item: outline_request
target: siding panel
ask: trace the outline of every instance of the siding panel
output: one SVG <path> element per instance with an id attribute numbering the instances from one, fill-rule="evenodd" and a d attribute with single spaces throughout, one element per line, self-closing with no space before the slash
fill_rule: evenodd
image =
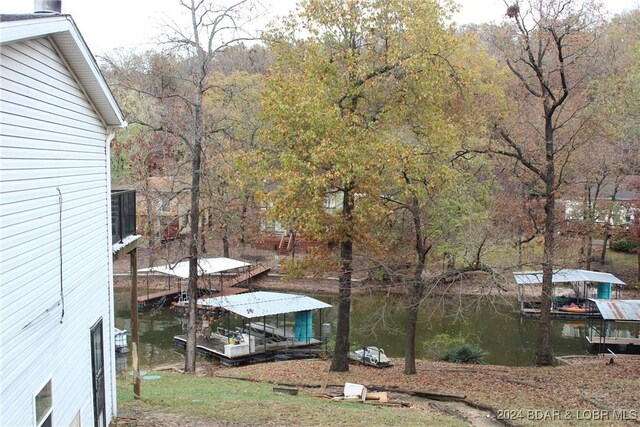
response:
<path id="1" fill-rule="evenodd" d="M 112 365 L 111 274 L 109 183 L 106 132 L 100 119 L 49 41 L 45 38 L 3 46 L 0 55 L 0 198 L 0 341 L 0 425 L 33 425 L 33 396 L 47 380 L 52 379 L 55 425 L 68 425 L 79 409 L 82 414 L 81 425 L 92 425 L 92 401 L 90 327 L 102 318 L 104 327 L 106 396 L 107 412 L 113 407 L 111 391 Z M 62 230 L 62 262 L 60 258 L 60 229 L 57 187 L 63 195 Z M 64 294 L 64 318 L 62 309 L 60 269 L 61 265 Z"/>

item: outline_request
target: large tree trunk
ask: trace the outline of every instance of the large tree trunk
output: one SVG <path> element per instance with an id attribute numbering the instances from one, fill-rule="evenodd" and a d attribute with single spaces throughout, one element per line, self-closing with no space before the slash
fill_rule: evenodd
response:
<path id="1" fill-rule="evenodd" d="M 604 265 L 606 257 L 607 246 L 609 242 L 609 236 L 610 232 L 608 224 L 605 224 L 604 232 L 603 241 L 602 247 L 600 255 L 600 263 Z M 607 218 L 608 222 L 609 218 Z"/>
<path id="2" fill-rule="evenodd" d="M 554 146 L 552 114 L 547 114 L 545 129 L 546 155 L 546 168 L 545 181 L 546 199 L 544 207 L 545 211 L 544 249 L 543 260 L 543 279 L 541 295 L 541 311 L 540 315 L 537 348 L 534 361 L 536 365 L 553 365 L 553 358 L 551 340 L 551 313 L 553 293 L 553 285 L 552 280 L 553 270 L 555 235 L 555 179 Z M 548 112 L 547 107 L 544 112 Z"/>
<path id="3" fill-rule="evenodd" d="M 223 257 L 228 258 L 230 257 L 230 245 L 228 236 L 226 234 L 222 237 L 223 249 Z"/>
<path id="4" fill-rule="evenodd" d="M 244 245 L 248 242 L 246 242 L 246 226 L 249 197 L 244 197 L 243 201 L 240 220 L 240 225 L 239 242 L 244 249 Z"/>
<path id="5" fill-rule="evenodd" d="M 190 223 L 191 228 L 189 235 L 189 277 L 187 293 L 188 303 L 187 332 L 187 337 L 185 361 L 185 372 L 190 373 L 195 373 L 196 365 L 196 319 L 198 280 L 198 259 L 199 225 L 200 214 L 199 210 L 201 167 L 201 156 L 203 136 L 202 135 L 202 102 L 196 104 L 195 109 L 195 138 L 192 155 L 192 173 Z"/>
<path id="6" fill-rule="evenodd" d="M 405 353 L 404 374 L 409 375 L 416 374 L 416 337 L 418 317 L 420 305 L 424 294 L 424 282 L 421 276 L 424 269 L 424 261 L 425 257 L 420 256 L 421 260 L 416 267 L 414 274 L 414 282 L 409 293 L 409 301 L 407 325 L 406 336 Z"/>
<path id="7" fill-rule="evenodd" d="M 336 343 L 330 371 L 335 372 L 343 372 L 349 370 L 348 358 L 349 350 L 350 326 L 351 294 L 352 263 L 353 255 L 353 244 L 351 231 L 352 227 L 351 222 L 352 222 L 351 213 L 354 201 L 353 196 L 350 191 L 344 191 L 343 208 L 342 214 L 347 225 L 347 231 L 340 245 L 340 254 L 342 262 L 342 269 L 339 280 L 339 297 L 337 321 L 336 336 Z"/>
<path id="8" fill-rule="evenodd" d="M 431 248 L 431 245 L 425 248 L 420 215 L 420 208 L 418 199 L 414 197 L 412 203 L 411 211 L 413 219 L 415 239 L 416 239 L 415 246 L 417 257 L 417 263 L 414 272 L 413 283 L 409 293 L 409 301 L 407 327 L 406 334 L 404 374 L 409 375 L 416 374 L 416 359 L 415 355 L 416 351 L 416 339 L 417 325 L 420 305 L 424 294 L 425 287 L 422 275 L 426 262 L 426 258 L 427 254 Z"/>
<path id="9" fill-rule="evenodd" d="M 640 285 L 640 248 L 638 248 L 637 250 L 636 248 L 637 256 L 637 262 L 638 266 L 637 273 L 637 283 L 639 287 Z"/>

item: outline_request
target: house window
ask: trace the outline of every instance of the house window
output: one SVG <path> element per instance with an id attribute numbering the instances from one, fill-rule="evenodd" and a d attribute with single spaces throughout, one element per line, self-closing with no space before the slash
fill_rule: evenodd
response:
<path id="1" fill-rule="evenodd" d="M 52 387 L 50 379 L 35 397 L 35 411 L 36 427 L 52 427 Z"/>
<path id="2" fill-rule="evenodd" d="M 176 193 L 170 192 L 161 192 L 160 195 L 159 203 L 158 208 L 159 212 L 169 212 L 171 208 L 171 206 L 172 200 L 176 197 Z"/>
<path id="3" fill-rule="evenodd" d="M 159 207 L 159 211 L 162 212 L 169 212 L 170 200 L 164 197 L 160 200 Z"/>

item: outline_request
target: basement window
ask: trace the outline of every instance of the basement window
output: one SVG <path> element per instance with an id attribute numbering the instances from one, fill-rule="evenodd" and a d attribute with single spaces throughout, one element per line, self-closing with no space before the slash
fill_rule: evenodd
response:
<path id="1" fill-rule="evenodd" d="M 36 427 L 52 427 L 52 387 L 50 379 L 35 397 L 35 411 Z"/>

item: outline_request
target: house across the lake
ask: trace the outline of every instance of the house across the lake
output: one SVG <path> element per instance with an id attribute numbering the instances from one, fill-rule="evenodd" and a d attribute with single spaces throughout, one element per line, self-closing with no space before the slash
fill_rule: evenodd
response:
<path id="1" fill-rule="evenodd" d="M 109 145 L 116 129 L 126 126 L 123 116 L 89 49 L 72 18 L 57 11 L 0 16 L 0 294 L 0 426 L 108 426 L 116 413 L 114 321 L 112 281 L 112 258 L 132 248 L 135 237 L 125 236 L 126 226 L 112 230 Z M 119 241 L 112 241 L 112 231 L 117 232 Z"/>
<path id="2" fill-rule="evenodd" d="M 597 208 L 595 214 L 595 220 L 598 224 L 614 226 L 626 226 L 638 220 L 640 209 L 640 192 L 638 188 L 640 181 L 640 176 L 630 175 L 621 177 L 614 182 L 605 182 L 596 193 L 595 187 L 589 188 L 588 198 Z M 587 206 L 586 196 L 578 193 L 566 195 L 557 205 L 564 208 L 564 218 L 569 221 L 579 221 L 584 219 Z"/>

